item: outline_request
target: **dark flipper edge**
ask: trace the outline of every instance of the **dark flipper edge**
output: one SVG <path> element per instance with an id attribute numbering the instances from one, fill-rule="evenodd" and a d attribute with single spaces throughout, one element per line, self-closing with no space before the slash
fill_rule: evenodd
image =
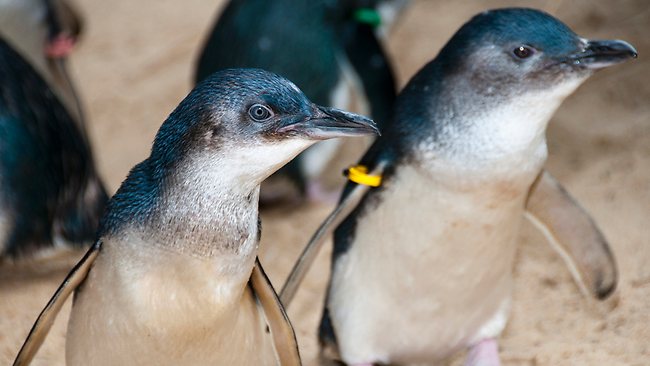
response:
<path id="1" fill-rule="evenodd" d="M 101 247 L 101 241 L 97 241 L 91 247 L 81 260 L 74 267 L 57 290 L 46 306 L 42 311 L 33 326 L 15 360 L 12 366 L 20 366 L 29 365 L 45 339 L 63 305 L 69 296 L 85 279 L 92 265 L 98 254 Z"/>
<path id="2" fill-rule="evenodd" d="M 599 299 L 603 299 L 609 296 L 614 290 L 617 284 L 618 274 L 615 259 L 605 238 L 591 217 L 548 172 L 542 171 L 530 191 L 526 207 L 526 217 L 541 231 L 567 264 L 578 285 L 582 291 Z"/>
<path id="3" fill-rule="evenodd" d="M 268 323 L 278 357 L 281 366 L 302 366 L 294 331 L 289 319 L 258 259 L 256 259 L 255 267 L 253 269 L 250 280 L 251 287 L 255 296 L 263 310 Z"/>
<path id="4" fill-rule="evenodd" d="M 308 242 L 293 268 L 280 293 L 280 300 L 285 307 L 288 307 L 307 272 L 313 263 L 325 240 L 331 233 L 356 207 L 366 193 L 371 187 L 363 185 L 358 185 L 351 189 L 348 193 L 321 225 Z M 380 162 L 370 174 L 373 175 L 381 175 L 386 165 Z"/>

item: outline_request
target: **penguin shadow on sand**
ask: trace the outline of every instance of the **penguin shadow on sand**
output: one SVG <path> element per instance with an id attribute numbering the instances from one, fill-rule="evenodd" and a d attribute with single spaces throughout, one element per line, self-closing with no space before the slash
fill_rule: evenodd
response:
<path id="1" fill-rule="evenodd" d="M 307 1 L 285 0 L 230 0 L 226 5 L 206 39 L 198 58 L 195 79 L 196 83 L 219 69 L 234 67 L 255 67 L 275 72 L 295 82 L 309 98 L 322 105 L 352 110 L 372 117 L 380 126 L 390 118 L 396 92 L 396 85 L 390 60 L 382 44 L 390 27 L 407 4 L 408 0 L 325 0 Z M 337 199 L 343 181 L 340 172 L 358 158 L 372 139 L 344 143 L 340 140 L 322 142 L 303 153 L 272 176 L 262 186 L 260 202 L 266 208 L 284 203 L 297 204 L 306 200 L 332 202 Z"/>
<path id="2" fill-rule="evenodd" d="M 74 9 L 64 0 L 10 0 L 0 4 L 0 261 L 4 262 L 0 269 L 8 276 L 20 272 L 20 276 L 27 276 L 32 268 L 36 277 L 45 275 L 48 268 L 54 270 L 68 265 L 69 251 L 89 246 L 94 238 L 100 216 L 108 199 L 103 184 L 97 174 L 80 101 L 68 74 L 66 60 L 81 33 L 81 20 Z"/>

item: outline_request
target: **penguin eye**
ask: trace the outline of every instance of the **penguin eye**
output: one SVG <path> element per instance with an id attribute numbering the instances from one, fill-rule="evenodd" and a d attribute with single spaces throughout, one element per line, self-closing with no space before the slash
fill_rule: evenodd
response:
<path id="1" fill-rule="evenodd" d="M 516 48 L 515 48 L 513 52 L 515 56 L 521 59 L 524 59 L 529 57 L 533 55 L 534 51 L 531 47 L 523 45 Z"/>
<path id="2" fill-rule="evenodd" d="M 261 104 L 254 104 L 249 108 L 248 113 L 250 117 L 254 120 L 259 122 L 264 121 L 268 119 L 273 116 L 273 112 L 267 107 Z"/>

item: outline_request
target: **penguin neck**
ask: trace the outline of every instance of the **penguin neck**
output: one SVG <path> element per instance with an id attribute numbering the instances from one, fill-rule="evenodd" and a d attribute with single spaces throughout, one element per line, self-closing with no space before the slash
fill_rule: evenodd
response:
<path id="1" fill-rule="evenodd" d="M 504 95 L 496 93 L 490 87 L 478 89 L 472 86 L 471 81 L 461 75 L 443 83 L 441 90 L 433 98 L 437 105 L 433 113 L 434 126 L 435 132 L 419 143 L 418 150 L 424 153 L 427 161 L 437 160 L 450 161 L 459 166 L 473 170 L 478 169 L 493 171 L 519 171 L 523 169 L 540 169 L 547 156 L 546 140 L 545 133 L 549 120 L 565 98 L 578 87 L 582 80 L 569 81 L 545 90 L 534 90 L 515 95 Z"/>
<path id="2" fill-rule="evenodd" d="M 236 170 L 227 161 L 194 156 L 179 163 L 172 174 L 165 176 L 160 193 L 159 201 L 143 226 L 143 230 L 153 237 L 153 243 L 166 249 L 197 257 L 211 258 L 232 256 L 244 260 L 256 256 L 258 239 L 258 208 L 259 186 L 263 178 L 245 172 L 243 168 Z"/>

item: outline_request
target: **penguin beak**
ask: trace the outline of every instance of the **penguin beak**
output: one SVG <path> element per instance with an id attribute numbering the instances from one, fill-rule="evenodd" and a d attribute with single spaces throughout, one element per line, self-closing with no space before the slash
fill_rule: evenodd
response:
<path id="1" fill-rule="evenodd" d="M 599 69 L 620 63 L 629 59 L 637 57 L 637 52 L 635 48 L 627 42 L 620 40 L 588 40 L 583 50 L 567 57 L 565 62 L 588 69 Z"/>
<path id="2" fill-rule="evenodd" d="M 308 118 L 297 121 L 293 120 L 281 126 L 277 131 L 283 133 L 297 133 L 305 136 L 310 139 L 319 140 L 341 137 L 380 134 L 376 125 L 370 118 L 333 108 L 322 107 L 318 106 L 315 110 Z"/>

